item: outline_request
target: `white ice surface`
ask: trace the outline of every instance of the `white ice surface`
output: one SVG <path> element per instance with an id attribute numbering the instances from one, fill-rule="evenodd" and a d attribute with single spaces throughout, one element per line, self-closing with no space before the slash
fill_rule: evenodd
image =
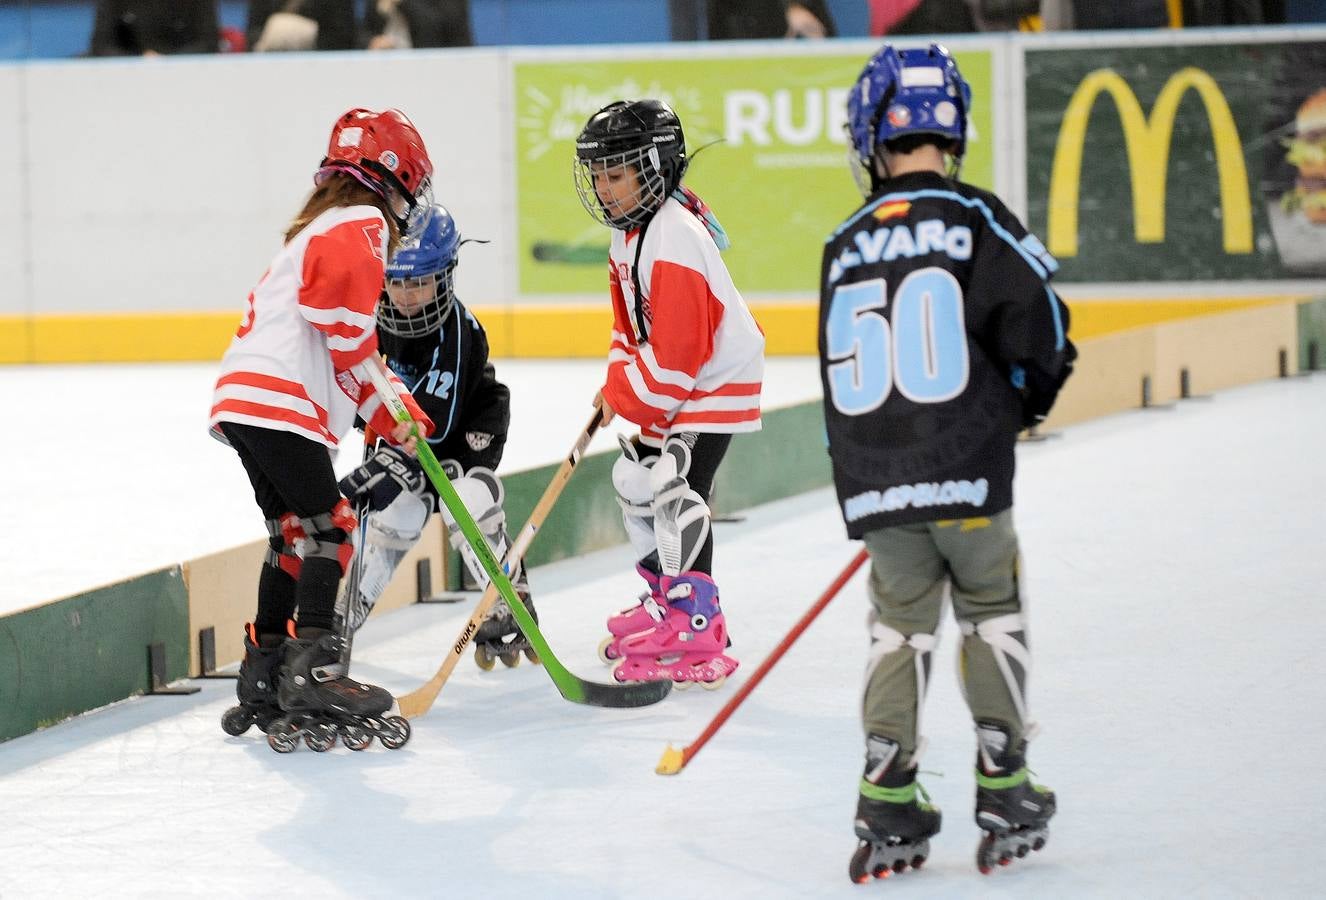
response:
<path id="1" fill-rule="evenodd" d="M 681 775 L 663 779 L 652 772 L 665 745 L 692 742 L 734 690 L 677 692 L 656 707 L 630 711 L 588 709 L 563 702 L 539 667 L 483 673 L 466 660 L 402 751 L 273 754 L 257 733 L 228 739 L 216 723 L 233 698 L 231 682 L 203 680 L 197 696 L 134 699 L 0 746 L 0 898 L 239 896 L 542 898 L 745 897 L 1317 897 L 1326 780 L 1320 778 L 1326 696 L 1323 524 L 1326 375 L 1257 384 L 1163 411 L 1130 413 L 1070 429 L 1060 438 L 1019 448 L 1018 512 L 1036 661 L 1031 704 L 1045 731 L 1032 745 L 1031 764 L 1062 801 L 1045 851 L 985 878 L 974 871 L 977 830 L 971 820 L 973 735 L 952 674 L 956 629 L 945 627 L 926 715 L 925 783 L 946 817 L 926 869 L 863 888 L 847 882 L 852 807 L 860 769 L 859 690 L 866 649 L 864 576 L 858 575 Z M 717 525 L 716 571 L 744 680 L 852 556 L 828 490 L 752 510 L 742 523 Z M 542 567 L 531 574 L 544 632 L 564 663 L 584 677 L 610 678 L 594 655 L 604 619 L 639 590 L 625 548 Z M 468 610 L 419 605 L 369 622 L 356 645 L 356 675 L 401 692 L 431 675 Z M 51 479 L 44 506 L 63 506 L 69 517 L 51 567 L 117 526 L 113 514 L 145 467 L 106 476 L 84 463 L 81 478 Z M 147 496 L 167 529 L 216 533 L 232 513 L 201 508 L 216 486 L 178 482 Z M 98 462 L 151 431 L 140 418 L 88 439 L 82 452 Z M 38 469 L 49 477 L 61 445 L 42 445 Z M 251 513 L 246 493 L 234 502 L 237 538 Z M 200 465 L 202 482 L 225 470 Z"/>

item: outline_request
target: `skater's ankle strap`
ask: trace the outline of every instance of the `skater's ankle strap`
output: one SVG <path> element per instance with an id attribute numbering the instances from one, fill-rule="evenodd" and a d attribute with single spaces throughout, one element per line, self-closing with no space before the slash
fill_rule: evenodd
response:
<path id="1" fill-rule="evenodd" d="M 918 792 L 926 803 L 930 802 L 929 795 L 919 783 L 914 781 L 899 787 L 885 787 L 874 784 L 862 777 L 859 788 L 860 794 L 869 799 L 899 804 L 909 804 L 914 801 Z"/>
<path id="2" fill-rule="evenodd" d="M 976 772 L 976 779 L 979 787 L 994 790 L 1005 790 L 1021 784 L 1029 780 L 1029 771 L 1025 766 L 1011 774 L 1000 776 L 990 776 L 985 774 L 978 768 Z"/>

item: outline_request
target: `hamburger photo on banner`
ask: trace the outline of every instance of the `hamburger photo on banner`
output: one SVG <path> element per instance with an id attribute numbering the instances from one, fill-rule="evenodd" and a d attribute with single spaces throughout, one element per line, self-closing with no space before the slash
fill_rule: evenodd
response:
<path id="1" fill-rule="evenodd" d="M 1294 188 L 1283 196 L 1282 201 L 1285 211 L 1291 215 L 1301 210 L 1306 219 L 1311 223 L 1326 225 L 1326 88 L 1321 88 L 1307 98 L 1298 109 L 1294 122 L 1295 135 L 1284 142 L 1287 149 L 1287 162 L 1299 171 Z"/>

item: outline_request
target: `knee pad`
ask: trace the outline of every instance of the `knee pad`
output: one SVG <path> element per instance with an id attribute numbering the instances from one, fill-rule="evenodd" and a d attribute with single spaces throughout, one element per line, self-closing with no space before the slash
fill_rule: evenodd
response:
<path id="1" fill-rule="evenodd" d="M 665 573 L 673 575 L 691 568 L 709 536 L 711 513 L 704 498 L 691 488 L 686 478 L 691 462 L 691 451 L 696 435 L 688 432 L 666 438 L 657 461 L 650 470 L 651 507 L 654 519 L 653 528 L 661 566 Z"/>
<path id="2" fill-rule="evenodd" d="M 330 512 L 299 519 L 298 523 L 305 533 L 301 555 L 304 560 L 319 558 L 333 559 L 338 562 L 342 575 L 347 571 L 354 553 L 354 546 L 349 537 L 357 530 L 358 522 L 349 500 L 342 498 Z"/>
<path id="3" fill-rule="evenodd" d="M 491 545 L 497 536 L 504 532 L 505 514 L 502 505 L 504 498 L 504 488 L 500 479 L 492 470 L 482 467 L 475 467 L 451 482 L 462 502 L 481 532 Z M 459 547 L 466 542 L 458 524 L 444 506 L 444 513 L 453 547 Z"/>
<path id="4" fill-rule="evenodd" d="M 422 497 L 403 491 L 384 510 L 366 512 L 362 531 L 363 543 L 357 549 L 359 557 L 355 567 L 359 578 L 346 581 L 341 607 L 351 634 L 362 625 L 389 584 L 399 563 L 418 541 L 432 509 L 430 495 Z"/>
<path id="5" fill-rule="evenodd" d="M 712 514 L 705 500 L 682 480 L 680 486 L 674 486 L 655 498 L 653 527 L 660 563 L 664 573 L 671 574 L 687 571 L 694 565 L 710 534 Z"/>
<path id="6" fill-rule="evenodd" d="M 651 456 L 642 462 L 638 457 L 633 446 L 623 440 L 623 455 L 614 463 L 612 477 L 628 538 L 639 560 L 649 556 L 656 546 L 653 518 L 653 502 L 654 496 L 651 480 L 651 470 L 656 458 Z"/>
<path id="7" fill-rule="evenodd" d="M 1025 632 L 1025 620 L 1020 612 L 995 616 L 977 623 L 964 619 L 958 622 L 963 636 L 963 648 L 959 657 L 960 673 L 959 681 L 970 708 L 973 702 L 972 668 L 983 662 L 978 658 L 984 656 L 998 673 L 1009 703 L 1008 709 L 999 709 L 997 701 L 994 709 L 971 709 L 977 719 L 1003 719 L 1011 713 L 1014 718 L 1009 743 L 1019 743 L 1030 737 L 1036 730 L 1028 715 L 1026 690 L 1031 668 L 1031 656 Z M 983 754 L 988 750 L 984 738 L 981 743 Z"/>
<path id="8" fill-rule="evenodd" d="M 409 550 L 418 540 L 431 512 L 431 497 L 425 499 L 413 494 L 402 492 L 385 509 L 368 512 L 364 518 L 365 543 L 389 549 Z"/>
<path id="9" fill-rule="evenodd" d="M 492 470 L 485 467 L 474 467 L 451 481 L 466 509 L 474 520 L 494 557 L 500 562 L 510 548 L 510 541 L 505 527 L 506 517 L 502 506 L 505 494 L 501 479 Z M 490 578 L 479 557 L 466 539 L 457 522 L 444 510 L 447 520 L 450 544 L 460 553 L 463 562 L 477 586 L 482 589 L 488 585 Z M 522 573 L 508 573 L 514 582 L 521 581 Z"/>
<path id="10" fill-rule="evenodd" d="M 915 733 L 907 736 L 899 743 L 904 746 L 910 745 L 915 747 L 908 759 L 902 761 L 902 768 L 915 768 L 924 748 L 925 740 L 922 734 L 922 715 L 929 679 L 931 656 L 937 642 L 936 634 L 916 633 L 908 637 L 880 621 L 872 611 L 870 618 L 871 643 L 864 682 L 867 688 L 875 673 L 887 659 L 899 664 L 910 658 L 910 676 L 914 679 L 915 691 L 906 697 L 890 695 L 891 702 L 908 705 L 915 727 Z"/>
<path id="11" fill-rule="evenodd" d="M 266 565 L 279 569 L 294 579 L 298 579 L 302 565 L 302 545 L 307 536 L 297 516 L 292 512 L 287 512 L 278 518 L 265 520 L 265 525 L 269 535 L 269 547 L 264 560 Z"/>

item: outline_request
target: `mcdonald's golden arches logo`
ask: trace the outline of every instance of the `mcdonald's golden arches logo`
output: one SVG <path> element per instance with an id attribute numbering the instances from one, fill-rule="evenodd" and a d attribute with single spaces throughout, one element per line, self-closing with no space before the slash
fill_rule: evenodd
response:
<path id="1" fill-rule="evenodd" d="M 1121 119 L 1131 181 L 1135 235 L 1137 243 L 1162 243 L 1165 238 L 1165 205 L 1170 146 L 1179 104 L 1188 89 L 1195 90 L 1203 103 L 1213 135 L 1222 210 L 1223 246 L 1226 254 L 1248 254 L 1253 250 L 1252 214 L 1246 165 L 1236 124 L 1221 89 L 1206 71 L 1190 66 L 1175 72 L 1161 89 L 1149 118 L 1144 112 L 1134 92 L 1122 76 L 1110 68 L 1091 71 L 1077 87 L 1065 111 L 1058 137 L 1052 166 L 1047 227 L 1050 253 L 1063 258 L 1077 255 L 1080 178 L 1086 133 L 1092 106 L 1102 91 L 1110 96 Z"/>

